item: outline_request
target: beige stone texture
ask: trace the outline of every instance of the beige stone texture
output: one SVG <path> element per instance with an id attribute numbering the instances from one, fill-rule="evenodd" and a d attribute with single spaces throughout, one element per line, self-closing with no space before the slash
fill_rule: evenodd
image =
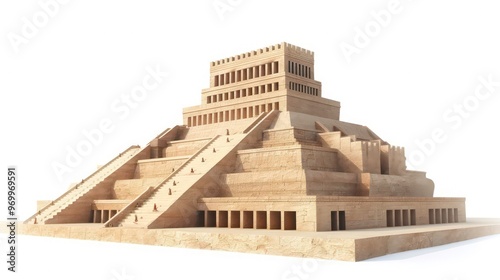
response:
<path id="1" fill-rule="evenodd" d="M 350 260 L 359 260 L 387 253 L 434 245 L 493 232 L 497 225 L 484 230 L 464 224 L 466 220 L 465 198 L 434 198 L 434 183 L 422 172 L 406 170 L 404 148 L 394 146 L 383 140 L 368 127 L 339 120 L 340 102 L 322 98 L 322 84 L 314 78 L 314 53 L 286 42 L 210 63 L 210 87 L 201 91 L 201 105 L 183 108 L 183 124 L 164 130 L 144 147 L 132 146 L 53 201 L 38 204 L 38 212 L 25 221 L 25 233 L 63 237 L 172 246 L 203 248 Z M 377 229 L 385 232 L 382 236 L 348 237 L 345 233 L 363 229 Z M 440 230 L 420 233 L 426 225 Z M 392 232 L 399 232 L 403 228 L 406 233 L 392 237 Z M 440 240 L 426 242 L 427 235 Z"/>
<path id="2" fill-rule="evenodd" d="M 324 259 L 333 259 L 345 261 L 360 261 L 384 255 L 462 241 L 494 234 L 500 234 L 500 220 L 485 219 L 481 220 L 473 220 L 463 223 L 402 227 L 397 230 L 389 229 L 369 229 L 328 232 L 285 231 L 261 229 L 227 228 L 195 228 L 173 229 L 107 228 L 77 224 L 65 225 L 37 225 L 23 224 L 19 229 L 20 234 L 63 238 L 67 238 L 113 242 L 120 242 L 173 247 L 230 251 L 258 254 L 280 255 Z M 5 226 L 2 224 L 0 232 L 6 232 Z"/>
<path id="3" fill-rule="evenodd" d="M 170 174 L 174 170 L 180 167 L 184 161 L 186 161 L 190 156 L 177 156 L 175 157 L 166 157 L 150 159 L 141 160 L 137 162 L 137 165 L 135 170 L 134 179 L 162 178 Z"/>
<path id="4" fill-rule="evenodd" d="M 141 193 L 149 187 L 153 187 L 159 184 L 165 177 L 151 177 L 153 178 L 136 179 L 120 180 L 116 180 L 113 187 L 112 191 L 112 195 L 111 195 L 113 199 L 122 200 L 131 200 L 137 197 Z"/>

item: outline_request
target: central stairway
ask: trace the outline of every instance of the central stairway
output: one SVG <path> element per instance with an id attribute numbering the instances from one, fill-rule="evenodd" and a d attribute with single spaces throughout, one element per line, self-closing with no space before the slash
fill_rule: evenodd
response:
<path id="1" fill-rule="evenodd" d="M 143 194 L 135 199 L 118 214 L 108 221 L 104 226 L 111 227 L 158 228 L 188 226 L 195 226 L 196 203 L 199 198 L 214 195 L 209 193 L 213 181 L 218 175 L 209 174 L 216 166 L 219 170 L 214 172 L 217 174 L 228 166 L 223 161 L 237 150 L 239 145 L 252 136 L 260 135 L 263 128 L 268 126 L 273 118 L 278 114 L 276 110 L 262 115 L 243 132 L 229 135 L 218 135 L 213 138 L 203 147 L 194 154 L 167 178 L 152 190 L 149 195 Z"/>

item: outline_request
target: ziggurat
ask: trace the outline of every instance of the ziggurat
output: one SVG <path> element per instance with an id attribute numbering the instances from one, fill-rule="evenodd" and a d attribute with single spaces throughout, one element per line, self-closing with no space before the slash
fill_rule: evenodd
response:
<path id="1" fill-rule="evenodd" d="M 362 229 L 408 227 L 435 224 L 465 223 L 465 198 L 433 198 L 434 184 L 423 172 L 406 170 L 404 149 L 390 145 L 367 127 L 339 120 L 340 103 L 323 97 L 321 82 L 315 80 L 314 52 L 286 43 L 282 43 L 210 63 L 210 87 L 202 90 L 201 105 L 183 109 L 183 124 L 165 130 L 144 147 L 132 146 L 55 200 L 39 202 L 39 211 L 25 221 L 26 226 L 33 225 L 32 230 L 55 224 L 60 225 L 80 224 L 100 233 L 100 237 L 78 236 L 75 229 L 64 231 L 65 237 L 167 245 L 154 236 L 155 241 L 137 240 L 125 237 L 127 230 L 144 233 L 154 229 L 207 228 L 248 229 L 239 235 L 275 232 L 332 232 Z M 330 253 L 286 253 L 284 248 L 282 254 L 356 260 L 383 254 L 376 252 L 354 257 Z M 105 237 L 107 231 L 121 234 L 121 238 Z M 246 249 L 213 247 L 241 251 L 252 251 L 251 247 Z M 266 246 L 265 242 L 255 241 L 255 248 Z"/>

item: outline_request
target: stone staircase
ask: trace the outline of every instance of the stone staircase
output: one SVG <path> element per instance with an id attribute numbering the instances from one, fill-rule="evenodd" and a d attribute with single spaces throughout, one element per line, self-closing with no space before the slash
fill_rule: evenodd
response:
<path id="1" fill-rule="evenodd" d="M 185 215 L 192 215 L 193 204 L 196 204 L 197 199 L 206 195 L 199 191 L 211 180 L 206 176 L 217 166 L 223 168 L 230 167 L 224 161 L 233 151 L 245 147 L 262 139 L 262 131 L 267 128 L 278 115 L 278 111 L 264 112 L 257 118 L 242 132 L 229 135 L 217 135 L 202 147 L 188 159 L 176 170 L 156 187 L 146 191 L 135 199 L 104 225 L 106 227 L 163 228 L 173 226 L 179 226 L 179 223 L 169 223 L 174 220 L 187 219 L 182 213 L 182 209 L 186 210 Z M 185 224 L 190 222 L 179 222 Z"/>
<path id="2" fill-rule="evenodd" d="M 136 207 L 120 221 L 111 221 L 113 224 L 124 227 L 129 227 L 146 228 L 165 212 L 187 191 L 223 159 L 245 138 L 246 134 L 236 134 L 227 136 L 218 135 L 211 140 L 205 146 L 192 156 L 179 168 L 164 181 L 156 187 L 153 193 L 143 203 Z"/>
<path id="3" fill-rule="evenodd" d="M 138 146 L 132 146 L 124 151 L 118 156 L 82 181 L 55 200 L 40 210 L 35 214 L 26 220 L 24 223 L 29 224 L 44 224 L 80 198 L 86 194 L 102 182 L 117 170 L 119 169 L 142 149 Z"/>

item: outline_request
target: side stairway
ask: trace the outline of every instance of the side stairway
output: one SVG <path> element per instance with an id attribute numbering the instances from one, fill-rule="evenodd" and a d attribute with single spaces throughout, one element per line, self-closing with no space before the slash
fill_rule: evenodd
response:
<path id="1" fill-rule="evenodd" d="M 26 224 L 43 224 L 50 223 L 50 220 L 54 218 L 58 214 L 81 197 L 88 193 L 116 171 L 122 167 L 131 159 L 138 154 L 142 149 L 138 146 L 132 146 L 127 149 L 108 163 L 100 168 L 80 183 L 70 189 L 58 198 L 40 210 L 24 222 Z"/>
<path id="2" fill-rule="evenodd" d="M 217 167 L 226 168 L 225 160 L 236 151 L 241 144 L 245 145 L 248 142 L 256 142 L 255 138 L 261 137 L 263 129 L 267 128 L 277 115 L 277 110 L 260 115 L 243 133 L 228 135 L 218 135 L 213 138 L 203 147 L 194 154 L 181 166 L 153 190 L 140 195 L 120 212 L 106 223 L 106 227 L 118 226 L 122 227 L 155 228 L 189 226 L 194 224 L 193 218 L 196 213 L 194 206 L 198 198 L 205 196 L 203 189 L 210 185 L 213 174 L 208 174 Z"/>

